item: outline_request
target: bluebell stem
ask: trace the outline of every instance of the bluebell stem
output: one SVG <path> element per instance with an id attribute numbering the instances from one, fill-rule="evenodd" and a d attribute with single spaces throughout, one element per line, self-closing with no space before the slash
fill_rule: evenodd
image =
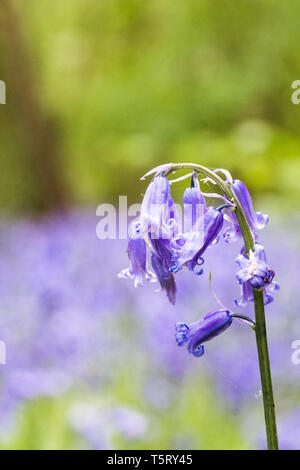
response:
<path id="1" fill-rule="evenodd" d="M 174 265 L 168 270 L 176 272 L 184 265 L 193 270 L 196 265 L 203 262 L 202 255 L 208 246 L 216 240 L 223 224 L 223 215 L 222 210 L 230 206 L 230 210 L 226 215 L 226 219 L 230 219 L 231 227 L 224 235 L 225 241 L 229 241 L 236 238 L 244 238 L 245 251 L 237 260 L 241 268 L 237 276 L 243 290 L 242 303 L 253 299 L 255 308 L 255 330 L 261 377 L 268 448 L 272 450 L 278 449 L 276 421 L 265 320 L 264 303 L 270 302 L 271 295 L 266 290 L 271 288 L 278 289 L 278 285 L 273 281 L 274 271 L 266 264 L 264 249 L 254 244 L 257 240 L 257 231 L 263 228 L 268 222 L 268 216 L 254 211 L 251 197 L 245 185 L 239 180 L 233 181 L 231 175 L 227 170 L 219 169 L 213 171 L 201 165 L 190 163 L 183 163 L 175 164 L 169 163 L 155 168 L 147 173 L 142 179 L 151 174 L 155 174 L 154 181 L 182 169 L 200 173 L 205 176 L 205 180 L 217 185 L 222 194 L 213 194 L 226 200 L 225 205 L 219 209 L 204 210 L 204 227 L 200 236 L 196 228 L 196 219 L 193 204 L 195 194 L 193 190 L 187 192 L 185 196 L 192 201 L 191 226 L 189 231 L 178 236 L 174 240 L 170 239 L 169 247 L 173 253 Z M 203 342 L 223 331 L 217 320 L 215 326 L 209 326 L 215 313 L 211 315 L 189 328 L 186 324 L 177 324 L 177 342 L 181 345 L 188 341 L 190 351 L 199 357 L 204 353 Z M 223 312 L 224 326 L 225 330 L 230 324 L 228 314 Z M 225 180 L 220 175 L 225 176 Z M 196 198 L 201 196 L 196 194 Z"/>

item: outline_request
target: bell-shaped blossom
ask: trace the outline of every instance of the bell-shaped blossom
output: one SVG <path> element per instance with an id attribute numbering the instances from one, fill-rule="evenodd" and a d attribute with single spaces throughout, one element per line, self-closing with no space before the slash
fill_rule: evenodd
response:
<path id="1" fill-rule="evenodd" d="M 144 235 L 151 253 L 151 263 L 162 290 L 166 292 L 168 298 L 172 304 L 175 304 L 176 296 L 176 285 L 174 275 L 169 271 L 172 264 L 173 254 L 171 246 L 171 242 L 178 232 L 178 217 L 176 207 L 170 193 L 170 183 L 166 177 L 159 175 L 152 182 L 147 189 L 143 202 L 141 212 L 141 229 L 146 232 Z"/>
<path id="2" fill-rule="evenodd" d="M 121 278 L 129 278 L 134 280 L 135 287 L 144 285 L 143 284 L 144 279 L 152 282 L 156 280 L 155 275 L 151 271 L 147 269 L 147 256 L 146 243 L 142 235 L 140 228 L 140 224 L 136 223 L 132 231 L 129 241 L 127 251 L 130 262 L 129 268 L 125 269 L 120 272 L 118 276 Z"/>
<path id="3" fill-rule="evenodd" d="M 273 281 L 275 274 L 274 270 L 270 268 L 267 262 L 265 251 L 263 246 L 259 244 L 255 244 L 255 249 L 248 254 L 241 254 L 235 259 L 240 268 L 236 275 L 238 281 L 242 286 L 242 293 L 240 301 L 235 301 L 236 305 L 241 306 L 245 306 L 248 302 L 253 301 L 253 292 L 252 288 L 259 289 L 264 289 L 265 304 L 272 302 L 273 298 L 269 292 L 279 290 L 278 284 L 274 281 Z"/>
<path id="4" fill-rule="evenodd" d="M 203 269 L 198 269 L 204 262 L 202 256 L 208 247 L 218 240 L 219 234 L 223 226 L 223 218 L 222 207 L 218 209 L 211 207 L 207 208 L 204 196 L 200 189 L 196 173 L 192 173 L 191 187 L 186 189 L 183 196 L 184 212 L 184 227 L 183 234 L 178 235 L 172 242 L 173 250 L 173 265 L 170 271 L 176 272 L 185 266 L 190 270 L 199 275 L 203 273 Z"/>
<path id="5" fill-rule="evenodd" d="M 275 273 L 268 265 L 266 261 L 266 256 L 265 251 L 263 246 L 256 243 L 254 251 L 250 250 L 249 254 L 241 254 L 236 258 L 236 262 L 237 262 L 240 268 L 236 275 L 237 279 L 241 285 L 246 282 L 249 282 L 254 288 L 259 289 L 264 287 L 272 282 L 275 275 Z"/>
<path id="6" fill-rule="evenodd" d="M 187 344 L 188 352 L 196 357 L 201 357 L 204 353 L 204 348 L 203 344 L 219 335 L 227 329 L 231 325 L 232 321 L 231 311 L 224 309 L 209 313 L 197 322 L 193 323 L 189 326 L 182 322 L 177 323 L 175 328 L 176 332 L 175 336 L 178 347 Z"/>
<path id="7" fill-rule="evenodd" d="M 173 201 L 171 197 L 171 192 L 169 180 L 165 177 L 161 175 L 155 177 L 148 187 L 144 196 L 141 208 L 140 221 L 141 231 L 148 234 L 149 237 L 154 238 L 169 238 L 172 231 L 172 223 L 170 223 L 170 212 L 175 211 Z"/>
<path id="8" fill-rule="evenodd" d="M 236 196 L 239 200 L 255 239 L 257 239 L 257 230 L 261 230 L 266 226 L 269 221 L 269 216 L 260 212 L 255 212 L 253 206 L 252 199 L 249 193 L 247 188 L 243 182 L 239 180 L 234 180 L 232 186 Z M 231 222 L 231 226 L 224 234 L 224 238 L 227 243 L 229 243 L 241 238 L 242 236 L 241 232 L 237 218 L 235 214 L 231 212 L 227 217 Z"/>
<path id="9" fill-rule="evenodd" d="M 200 189 L 199 180 L 194 172 L 191 179 L 191 187 L 186 189 L 183 196 L 184 214 L 184 228 L 183 230 L 185 233 L 193 231 L 199 231 L 203 225 L 204 220 L 204 216 L 206 212 L 206 204 L 205 199 Z"/>
<path id="10" fill-rule="evenodd" d="M 150 184 L 147 189 L 144 197 L 141 209 L 140 219 L 129 241 L 128 248 L 128 253 L 130 261 L 130 268 L 122 271 L 118 276 L 133 278 L 136 286 L 142 285 L 144 279 L 152 281 L 157 279 L 161 287 L 166 293 L 171 303 L 174 304 L 176 297 L 176 286 L 174 276 L 169 270 L 173 256 L 170 247 L 171 241 L 177 233 L 178 227 L 178 220 L 176 207 L 171 196 L 170 185 L 168 179 L 161 175 L 157 175 Z M 147 269 L 147 247 L 151 254 L 151 262 L 155 275 Z"/>
<path id="11" fill-rule="evenodd" d="M 202 274 L 202 270 L 196 272 L 196 267 L 203 264 L 202 256 L 208 247 L 214 243 L 218 238 L 218 236 L 223 226 L 223 214 L 220 210 L 210 207 L 205 212 L 201 226 L 199 226 L 198 230 L 192 230 L 187 233 L 184 233 L 181 239 L 173 241 L 175 247 L 177 243 L 177 249 L 174 250 L 174 266 L 171 268 L 172 272 L 176 272 L 185 265 L 190 270 L 198 274 Z"/>

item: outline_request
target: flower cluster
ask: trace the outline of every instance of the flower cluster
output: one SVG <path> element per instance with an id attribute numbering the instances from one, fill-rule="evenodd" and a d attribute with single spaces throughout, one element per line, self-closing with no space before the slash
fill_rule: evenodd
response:
<path id="1" fill-rule="evenodd" d="M 226 227 L 222 238 L 228 243 L 242 239 L 242 233 L 235 210 L 238 205 L 243 211 L 252 234 L 255 249 L 247 253 L 244 247 L 236 260 L 240 268 L 236 275 L 242 290 L 241 300 L 234 300 L 235 306 L 242 307 L 253 301 L 253 289 L 263 290 L 265 305 L 273 301 L 271 292 L 279 289 L 278 284 L 273 280 L 275 273 L 267 263 L 264 247 L 258 243 L 257 231 L 263 229 L 269 221 L 269 217 L 261 212 L 254 212 L 252 199 L 244 183 L 233 179 L 227 170 L 219 169 L 209 173 L 212 177 L 207 177 L 204 181 L 216 184 L 216 174 L 221 173 L 225 178 L 220 181 L 230 188 L 234 198 L 229 198 L 227 194 L 205 193 L 201 191 L 196 171 L 173 182 L 181 180 L 191 176 L 191 184 L 183 193 L 183 223 L 180 222 L 176 206 L 172 198 L 170 182 L 166 175 L 175 169 L 171 164 L 160 166 L 149 172 L 146 176 L 154 173 L 154 177 L 147 189 L 142 204 L 140 218 L 131 234 L 128 246 L 128 254 L 130 262 L 130 268 L 122 271 L 118 276 L 134 278 L 135 286 L 142 285 L 144 279 L 158 282 L 172 304 L 176 302 L 176 289 L 175 274 L 184 267 L 199 276 L 203 273 L 204 255 L 207 249 L 218 241 L 225 222 L 230 224 Z M 203 342 L 213 338 L 229 327 L 232 321 L 231 311 L 226 309 L 209 314 L 189 327 L 184 323 L 177 323 L 176 328 L 176 339 L 179 347 L 188 342 L 188 351 L 198 357 L 204 354 Z M 207 206 L 205 197 L 223 199 L 220 207 Z M 148 259 L 154 272 L 147 267 Z"/>
<path id="2" fill-rule="evenodd" d="M 144 279 L 153 280 L 157 279 L 162 289 L 166 294 L 171 303 L 175 305 L 176 297 L 176 286 L 174 274 L 185 267 L 199 276 L 204 272 L 201 266 L 204 261 L 202 256 L 208 247 L 218 240 L 219 234 L 222 229 L 224 220 L 223 207 L 229 207 L 225 204 L 219 208 L 207 207 L 204 196 L 200 189 L 199 182 L 195 172 L 191 177 L 191 186 L 185 190 L 183 197 L 184 213 L 182 230 L 180 230 L 180 223 L 176 206 L 172 198 L 169 180 L 162 173 L 154 177 L 147 189 L 142 204 L 140 218 L 130 236 L 128 247 L 128 254 L 131 268 L 121 271 L 119 277 L 133 277 L 136 286 L 141 285 Z M 147 252 L 146 247 L 148 247 L 150 261 L 154 273 L 147 268 Z"/>

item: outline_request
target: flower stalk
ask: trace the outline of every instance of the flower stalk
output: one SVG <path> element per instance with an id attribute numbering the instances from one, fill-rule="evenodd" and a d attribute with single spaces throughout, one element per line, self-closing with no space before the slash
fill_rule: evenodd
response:
<path id="1" fill-rule="evenodd" d="M 142 285 L 143 279 L 156 279 L 172 304 L 176 303 L 176 289 L 175 274 L 184 267 L 199 276 L 203 273 L 204 254 L 207 248 L 218 241 L 225 220 L 232 225 L 223 234 L 226 243 L 243 238 L 244 246 L 236 260 L 239 266 L 236 277 L 242 289 L 241 299 L 233 301 L 238 307 L 242 307 L 253 301 L 255 310 L 255 321 L 246 316 L 233 313 L 220 302 L 216 295 L 212 292 L 222 309 L 209 313 L 198 321 L 188 325 L 184 322 L 177 323 L 175 327 L 176 332 L 175 336 L 178 346 L 187 345 L 188 352 L 197 358 L 204 355 L 204 344 L 228 329 L 235 317 L 243 321 L 255 330 L 261 380 L 268 449 L 277 450 L 278 444 L 274 401 L 268 348 L 264 306 L 273 301 L 272 293 L 281 287 L 273 280 L 275 272 L 267 263 L 264 247 L 257 242 L 258 236 L 257 231 L 265 227 L 269 219 L 268 215 L 254 211 L 251 196 L 243 182 L 239 180 L 233 180 L 231 174 L 225 169 L 211 170 L 201 165 L 190 163 L 167 163 L 148 171 L 141 179 L 154 175 L 144 195 L 138 228 L 128 246 L 128 253 L 130 261 L 130 268 L 121 272 L 119 277 L 129 277 L 135 280 L 135 285 Z M 170 184 L 191 177 L 191 186 L 185 190 L 183 197 L 185 222 L 189 221 L 189 228 L 184 227 L 182 231 L 178 231 L 178 216 L 171 194 Z M 204 175 L 203 181 L 217 185 L 222 193 L 201 193 L 197 173 Z M 217 208 L 212 206 L 207 207 L 204 196 L 223 199 L 223 204 Z M 189 170 L 189 174 L 171 181 L 166 177 L 178 170 Z M 147 269 L 146 256 L 146 245 L 150 249 L 153 274 Z"/>
<path id="2" fill-rule="evenodd" d="M 253 292 L 255 312 L 255 330 L 261 380 L 267 440 L 269 450 L 278 450 L 278 442 L 276 420 L 271 373 L 266 328 L 263 289 L 258 290 L 253 287 Z M 246 254 L 255 249 L 255 241 L 245 213 L 238 198 L 235 194 L 230 182 L 226 181 L 214 172 L 202 166 L 188 163 L 182 164 L 172 164 L 166 165 L 165 175 L 181 169 L 187 169 L 201 173 L 218 185 L 228 199 L 234 206 L 234 210 L 241 230 L 245 246 Z"/>
<path id="3" fill-rule="evenodd" d="M 265 318 L 264 307 L 263 292 L 253 288 L 254 294 L 254 300 L 256 324 L 255 329 L 260 371 L 262 386 L 265 419 L 266 425 L 267 441 L 269 450 L 278 450 L 278 443 L 276 419 L 272 383 L 270 364 L 268 348 L 266 327 Z"/>
<path id="4" fill-rule="evenodd" d="M 255 331 L 258 355 L 263 397 L 264 411 L 268 448 L 270 450 L 278 450 L 278 443 L 276 419 L 271 373 L 266 328 L 263 290 L 258 290 L 253 288 L 255 315 Z M 254 242 L 251 230 L 244 213 L 238 201 L 234 197 L 236 206 L 236 214 L 242 233 L 245 244 L 246 253 L 254 249 Z"/>

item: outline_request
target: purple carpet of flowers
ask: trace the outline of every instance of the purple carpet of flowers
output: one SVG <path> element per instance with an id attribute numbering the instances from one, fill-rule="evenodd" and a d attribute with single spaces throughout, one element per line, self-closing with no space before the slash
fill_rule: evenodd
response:
<path id="1" fill-rule="evenodd" d="M 262 409 L 259 376 L 254 334 L 248 326 L 237 321 L 213 343 L 207 343 L 207 354 L 199 360 L 181 351 L 176 344 L 174 336 L 174 324 L 183 321 L 193 322 L 206 313 L 219 308 L 215 300 L 208 292 L 208 276 L 211 269 L 213 288 L 225 306 L 234 311 L 233 299 L 239 297 L 239 286 L 234 282 L 236 270 L 236 245 L 227 245 L 223 239 L 205 254 L 206 271 L 201 277 L 182 271 L 177 274 L 177 302 L 175 307 L 169 303 L 167 297 L 153 292 L 155 284 L 149 283 L 142 289 L 135 289 L 132 283 L 118 279 L 117 274 L 127 263 L 126 240 L 98 240 L 96 236 L 97 217 L 91 212 L 77 212 L 45 218 L 40 221 L 20 220 L 2 220 L 0 227 L 0 339 L 6 343 L 8 364 L 0 366 L 0 435 L 11 424 L 20 406 L 29 401 L 43 396 L 58 396 L 80 388 L 93 392 L 109 388 L 120 371 L 131 364 L 132 356 L 140 358 L 141 363 L 139 372 L 144 389 L 144 398 L 158 408 L 168 406 L 168 401 L 173 400 L 185 377 L 209 374 L 222 404 L 239 417 L 248 445 L 265 447 Z M 300 366 L 292 363 L 292 343 L 300 337 L 300 294 L 299 285 L 300 241 L 296 232 L 300 221 L 272 221 L 272 228 L 267 227 L 261 238 L 268 248 L 268 256 L 276 273 L 281 290 L 274 303 L 266 306 L 266 312 L 275 397 L 278 414 L 279 441 L 282 448 L 300 448 L 299 412 L 300 406 L 299 392 Z M 135 410 L 120 406 L 95 411 L 89 403 L 89 410 L 84 406 L 70 412 L 70 425 L 87 439 L 93 448 L 109 448 L 108 426 L 103 427 L 102 439 L 95 431 L 101 422 L 107 422 L 129 438 L 147 432 L 147 421 Z M 253 317 L 252 304 L 242 312 Z"/>

